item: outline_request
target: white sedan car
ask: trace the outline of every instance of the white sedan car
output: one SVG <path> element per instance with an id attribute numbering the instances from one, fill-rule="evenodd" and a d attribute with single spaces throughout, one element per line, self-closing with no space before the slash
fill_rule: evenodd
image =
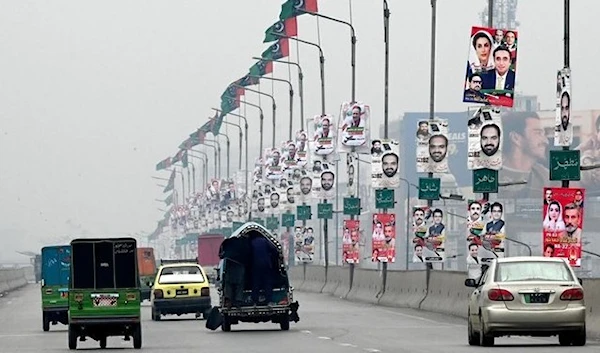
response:
<path id="1" fill-rule="evenodd" d="M 586 342 L 586 309 L 584 301 L 584 292 L 581 282 L 565 259 L 546 257 L 509 257 L 494 260 L 478 281 L 473 279 L 464 280 L 466 286 L 475 288 L 469 300 L 468 317 L 468 341 L 470 345 L 493 346 L 495 337 L 508 336 L 551 336 L 558 335 L 560 345 L 584 346 Z"/>

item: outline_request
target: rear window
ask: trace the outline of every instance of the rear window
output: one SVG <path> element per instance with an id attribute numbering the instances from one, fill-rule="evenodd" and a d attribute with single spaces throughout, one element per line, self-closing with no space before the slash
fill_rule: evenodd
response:
<path id="1" fill-rule="evenodd" d="M 559 262 L 533 261 L 526 261 L 524 262 L 516 262 L 498 263 L 496 268 L 495 281 L 498 282 L 510 282 L 533 281 L 575 281 L 568 267 L 565 263 Z"/>
<path id="2" fill-rule="evenodd" d="M 71 254 L 72 278 L 72 288 L 77 289 L 106 289 L 137 288 L 138 284 L 137 273 L 136 248 L 136 243 L 131 241 L 107 240 L 101 240 L 99 241 L 89 241 L 73 242 Z"/>
<path id="3" fill-rule="evenodd" d="M 205 281 L 204 277 L 199 267 L 195 266 L 175 266 L 173 267 L 167 267 L 162 269 L 159 278 L 159 284 L 182 283 L 201 283 Z"/>

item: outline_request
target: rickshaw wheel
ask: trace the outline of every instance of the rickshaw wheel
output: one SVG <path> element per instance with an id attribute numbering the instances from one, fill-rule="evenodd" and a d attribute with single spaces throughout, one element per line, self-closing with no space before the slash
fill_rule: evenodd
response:
<path id="1" fill-rule="evenodd" d="M 107 337 L 103 337 L 99 339 L 99 342 L 100 348 L 105 349 L 107 346 Z"/>
<path id="2" fill-rule="evenodd" d="M 280 326 L 281 330 L 286 331 L 288 331 L 290 327 L 289 317 L 287 315 L 283 317 L 280 322 Z"/>
<path id="3" fill-rule="evenodd" d="M 47 318 L 45 313 L 43 313 L 43 331 L 48 332 L 50 328 L 50 323 L 48 319 Z"/>
<path id="4" fill-rule="evenodd" d="M 133 345 L 135 349 L 140 349 L 142 346 L 142 331 L 141 324 L 137 324 L 134 329 L 133 334 Z"/>
<path id="5" fill-rule="evenodd" d="M 74 329 L 71 325 L 69 325 L 68 330 L 68 345 L 70 350 L 74 350 L 77 349 L 77 340 L 78 338 L 76 333 Z"/>
<path id="6" fill-rule="evenodd" d="M 226 332 L 230 332 L 231 330 L 231 323 L 228 318 L 224 317 L 223 319 L 222 326 L 221 324 L 222 331 Z"/>

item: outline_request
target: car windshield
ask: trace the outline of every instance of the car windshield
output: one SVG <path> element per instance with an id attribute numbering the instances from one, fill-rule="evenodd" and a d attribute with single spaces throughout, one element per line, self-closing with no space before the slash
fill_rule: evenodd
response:
<path id="1" fill-rule="evenodd" d="M 195 266 L 174 266 L 172 267 L 167 267 L 162 269 L 160 275 L 159 280 L 159 284 L 180 283 L 201 283 L 205 281 L 204 277 L 201 272 L 199 267 Z"/>
<path id="2" fill-rule="evenodd" d="M 535 261 L 525 261 L 521 262 L 512 262 L 498 263 L 496 269 L 495 282 L 511 282 L 534 281 L 574 281 L 573 277 L 568 267 L 565 263 L 561 262 Z"/>

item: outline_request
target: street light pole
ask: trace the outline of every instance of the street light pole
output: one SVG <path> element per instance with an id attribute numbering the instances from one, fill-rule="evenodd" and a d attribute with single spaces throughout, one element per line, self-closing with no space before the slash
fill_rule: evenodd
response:
<path id="1" fill-rule="evenodd" d="M 273 129 L 272 144 L 272 148 L 275 148 L 276 134 L 276 103 L 274 97 L 274 96 L 268 94 L 263 92 L 235 84 L 233 84 L 235 87 L 242 88 L 247 91 L 253 92 L 257 94 L 262 95 L 269 97 L 272 101 L 272 120 Z M 261 132 L 262 130 L 262 122 L 261 124 Z M 262 155 L 262 150 L 260 152 Z"/>
<path id="2" fill-rule="evenodd" d="M 263 150 L 264 128 L 264 114 L 261 106 L 248 102 L 244 100 L 240 100 L 240 103 L 244 103 L 246 105 L 254 107 L 258 109 L 259 109 L 260 114 L 259 119 L 259 133 L 260 137 L 259 148 L 259 156 L 262 156 Z M 248 136 L 247 132 L 248 126 L 247 121 L 244 117 L 244 119 L 246 123 L 246 136 Z"/>
<path id="3" fill-rule="evenodd" d="M 286 82 L 289 86 L 289 95 L 290 99 L 289 104 L 290 113 L 289 124 L 289 135 L 288 139 L 291 141 L 292 140 L 293 132 L 292 133 L 293 125 L 293 101 L 294 93 L 292 84 L 290 81 L 283 79 L 275 78 L 264 76 L 255 76 L 251 75 L 248 77 L 260 79 L 265 79 L 273 81 Z"/>
<path id="4" fill-rule="evenodd" d="M 290 61 L 277 60 L 273 59 L 267 59 L 255 57 L 252 57 L 253 59 L 258 60 L 275 62 L 290 65 L 295 65 L 298 69 L 298 76 L 299 80 L 298 83 L 299 87 L 300 109 L 300 130 L 304 129 L 304 106 L 303 83 L 303 72 L 301 67 L 298 63 Z"/>
<path id="5" fill-rule="evenodd" d="M 249 173 L 248 166 L 248 158 L 249 160 L 248 153 L 248 123 L 246 117 L 242 115 L 234 113 L 229 112 L 228 114 L 243 119 L 244 123 L 244 129 L 245 151 L 245 190 L 247 195 L 249 195 L 248 174 Z M 217 109 L 213 108 L 211 109 L 215 110 L 220 111 Z M 262 112 L 261 115 L 262 117 Z M 240 154 L 241 156 L 241 151 Z M 241 165 L 240 168 L 241 170 Z"/>
<path id="6" fill-rule="evenodd" d="M 226 170 L 227 179 L 231 178 L 230 177 L 230 140 L 228 135 L 223 133 L 219 133 L 216 137 L 215 135 L 215 141 L 217 140 L 217 136 L 224 136 L 226 139 L 226 157 L 227 161 Z"/>

